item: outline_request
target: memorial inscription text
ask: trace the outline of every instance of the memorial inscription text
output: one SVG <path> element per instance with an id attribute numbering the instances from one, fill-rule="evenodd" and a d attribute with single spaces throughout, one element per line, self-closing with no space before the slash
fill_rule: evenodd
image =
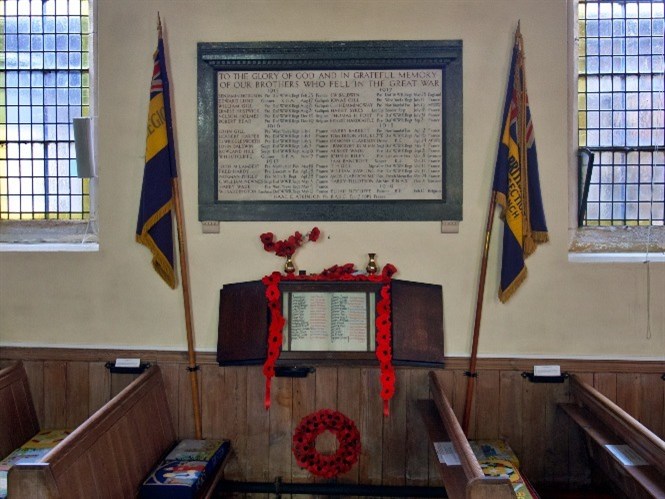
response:
<path id="1" fill-rule="evenodd" d="M 443 135 L 442 96 L 443 75 L 441 69 L 389 69 L 383 70 L 221 71 L 217 72 L 217 137 L 218 199 L 224 201 L 441 200 L 444 192 L 442 139 Z"/>

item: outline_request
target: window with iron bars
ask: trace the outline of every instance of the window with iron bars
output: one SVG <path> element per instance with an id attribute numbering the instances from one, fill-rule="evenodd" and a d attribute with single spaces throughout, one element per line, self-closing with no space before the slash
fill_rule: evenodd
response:
<path id="1" fill-rule="evenodd" d="M 90 59 L 91 33 L 89 0 L 2 0 L 0 7 L 0 220 L 86 220 L 91 216 L 90 179 L 78 178 L 72 123 L 73 118 L 90 116 Z"/>
<path id="2" fill-rule="evenodd" d="M 664 27 L 663 0 L 579 0 L 578 9 L 578 65 L 578 144 L 585 168 L 581 169 L 580 198 L 588 194 L 580 209 L 579 224 L 588 226 L 627 225 L 663 225 L 665 216 L 664 113 L 663 109 L 664 97 Z M 585 186 L 584 174 L 588 160 L 593 164 Z"/>

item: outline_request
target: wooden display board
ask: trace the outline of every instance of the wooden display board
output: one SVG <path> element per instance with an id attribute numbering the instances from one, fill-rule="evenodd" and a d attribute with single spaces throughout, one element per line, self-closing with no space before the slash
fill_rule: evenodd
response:
<path id="1" fill-rule="evenodd" d="M 461 220 L 462 211 L 462 41 L 373 41 L 353 42 L 198 43 L 199 220 Z"/>
<path id="2" fill-rule="evenodd" d="M 392 307 L 391 313 L 392 331 L 393 364 L 400 365 L 442 367 L 444 362 L 443 306 L 441 286 L 393 279 L 391 283 Z M 217 360 L 220 365 L 241 365 L 262 364 L 266 359 L 269 320 L 269 313 L 264 284 L 260 281 L 226 284 L 220 292 Z M 361 331 L 366 334 L 365 341 L 366 348 L 326 348 L 317 343 L 314 348 L 283 348 L 277 365 L 289 365 L 294 363 L 333 364 L 373 365 L 377 362 L 374 350 L 374 323 L 368 319 Z M 362 311 L 376 316 L 376 310 L 370 308 L 371 296 L 378 294 L 381 284 L 367 282 L 280 282 L 281 295 L 313 292 L 319 296 L 328 295 L 347 296 L 351 293 L 363 295 Z M 348 315 L 352 307 L 348 303 L 343 307 Z M 332 339 L 333 331 L 323 329 Z"/>

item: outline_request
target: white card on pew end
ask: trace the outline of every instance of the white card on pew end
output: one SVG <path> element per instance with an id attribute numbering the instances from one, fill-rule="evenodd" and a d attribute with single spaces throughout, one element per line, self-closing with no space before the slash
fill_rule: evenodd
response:
<path id="1" fill-rule="evenodd" d="M 434 442 L 434 446 L 436 451 L 439 462 L 445 464 L 449 466 L 457 465 L 461 465 L 461 462 L 459 456 L 455 450 L 453 445 L 451 441 L 446 442 Z"/>
<path id="2" fill-rule="evenodd" d="M 140 368 L 140 358 L 116 358 L 115 367 L 122 368 Z"/>
<path id="3" fill-rule="evenodd" d="M 625 466 L 640 466 L 647 465 L 650 464 L 646 461 L 629 446 L 627 445 L 616 445 L 606 444 L 605 447 Z"/>
<path id="4" fill-rule="evenodd" d="M 559 365 L 534 365 L 534 376 L 544 376 L 546 377 L 551 376 L 560 376 L 561 374 Z"/>

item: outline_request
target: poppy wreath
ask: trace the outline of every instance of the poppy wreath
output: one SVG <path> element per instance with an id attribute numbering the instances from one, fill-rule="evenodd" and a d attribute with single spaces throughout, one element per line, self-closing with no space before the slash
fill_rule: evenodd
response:
<path id="1" fill-rule="evenodd" d="M 270 322 L 268 334 L 267 356 L 263 366 L 263 373 L 266 379 L 265 408 L 269 410 L 271 402 L 271 380 L 275 373 L 275 365 L 279 357 L 283 340 L 283 329 L 286 319 L 282 316 L 279 284 L 282 280 L 297 281 L 364 281 L 379 282 L 383 284 L 377 305 L 376 332 L 376 355 L 380 368 L 381 397 L 383 401 L 383 409 L 384 415 L 389 416 L 389 402 L 394 395 L 396 378 L 392 360 L 391 333 L 392 329 L 391 314 L 391 277 L 398 271 L 393 264 L 386 264 L 383 268 L 381 274 L 358 274 L 352 262 L 340 266 L 335 265 L 318 274 L 306 275 L 282 274 L 276 271 L 262 278 L 270 313 Z"/>
<path id="2" fill-rule="evenodd" d="M 304 417 L 295 429 L 292 442 L 292 450 L 298 465 L 315 475 L 327 478 L 332 478 L 349 471 L 358 460 L 361 450 L 360 434 L 354 422 L 346 416 L 340 412 L 327 409 L 323 409 Z M 340 445 L 334 454 L 322 454 L 316 450 L 316 438 L 325 431 L 329 431 L 335 435 Z"/>

